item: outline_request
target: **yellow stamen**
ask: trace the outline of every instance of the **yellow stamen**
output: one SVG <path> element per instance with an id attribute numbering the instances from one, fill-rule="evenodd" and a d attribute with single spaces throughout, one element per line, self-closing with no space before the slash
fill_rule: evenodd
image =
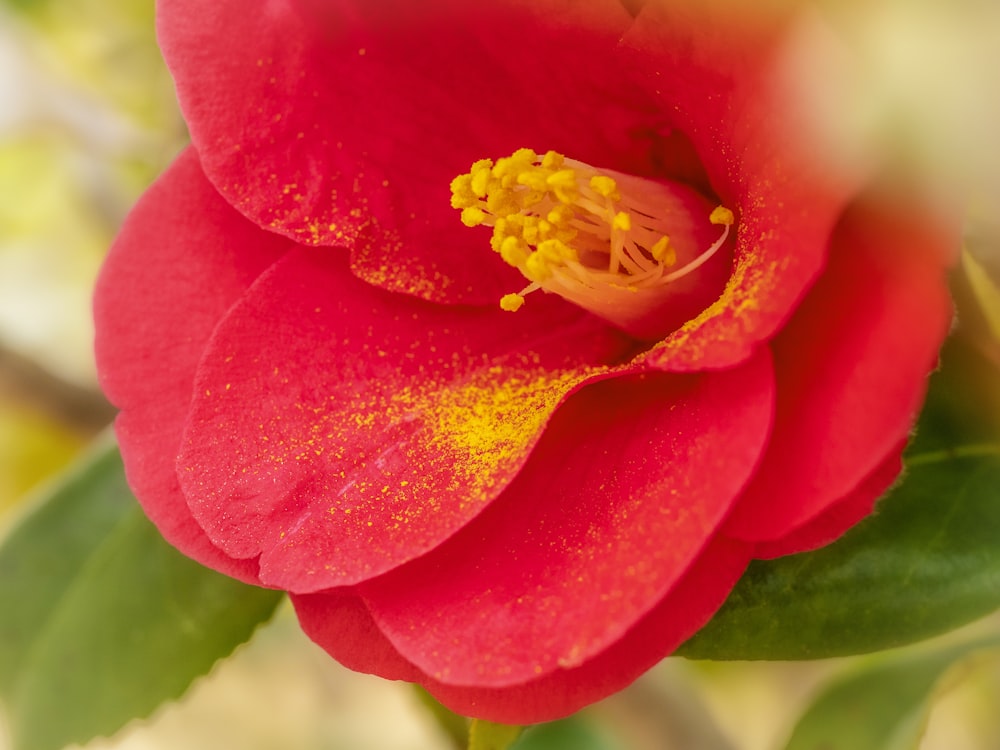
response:
<path id="1" fill-rule="evenodd" d="M 731 210 L 719 205 L 709 212 L 704 199 L 691 189 L 617 173 L 605 173 L 553 151 L 540 155 L 530 149 L 520 149 L 508 157 L 475 161 L 469 172 L 452 180 L 452 206 L 461 211 L 463 223 L 469 226 L 487 225 L 493 227 L 492 247 L 506 263 L 519 269 L 532 284 L 519 293 L 504 295 L 500 304 L 504 310 L 516 311 L 524 304 L 524 295 L 538 289 L 553 291 L 589 309 L 604 305 L 598 298 L 624 289 L 663 296 L 659 291 L 702 266 L 725 244 L 736 218 Z M 708 224 L 722 226 L 722 234 L 713 242 L 705 237 L 706 228 L 698 231 L 699 243 L 692 252 L 692 222 L 700 222 L 707 227 L 705 214 L 691 216 L 692 206 L 705 206 Z M 684 264 L 676 270 L 678 251 L 667 230 L 677 230 Z"/>
<path id="2" fill-rule="evenodd" d="M 654 259 L 661 262 L 666 266 L 673 266 L 676 262 L 676 252 L 672 245 L 670 245 L 668 236 L 664 235 L 650 248 L 650 252 Z"/>
<path id="3" fill-rule="evenodd" d="M 500 301 L 500 307 L 506 311 L 515 312 L 522 307 L 525 301 L 524 297 L 519 294 L 511 293 L 503 296 Z"/>
<path id="4" fill-rule="evenodd" d="M 733 224 L 735 219 L 732 211 L 720 205 L 713 209 L 709 217 L 709 220 L 712 224 L 729 226 Z"/>
<path id="5" fill-rule="evenodd" d="M 601 196 L 615 201 L 620 200 L 620 194 L 618 193 L 617 184 L 614 179 L 604 175 L 596 175 L 590 179 L 590 187 Z"/>
<path id="6" fill-rule="evenodd" d="M 476 206 L 470 206 L 462 209 L 461 219 L 464 224 L 469 227 L 473 227 L 483 224 L 486 219 L 486 215 L 483 210 Z"/>

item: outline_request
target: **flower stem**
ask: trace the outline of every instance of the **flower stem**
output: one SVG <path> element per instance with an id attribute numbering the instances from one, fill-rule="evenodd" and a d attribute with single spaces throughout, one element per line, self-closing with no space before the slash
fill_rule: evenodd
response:
<path id="1" fill-rule="evenodd" d="M 525 727 L 499 724 L 473 718 L 470 728 L 468 750 L 507 750 L 512 747 L 523 731 Z"/>
<path id="2" fill-rule="evenodd" d="M 421 704 L 426 708 L 442 731 L 446 734 L 455 750 L 465 750 L 469 733 L 469 720 L 451 711 L 440 703 L 420 685 L 414 684 L 413 688 Z"/>

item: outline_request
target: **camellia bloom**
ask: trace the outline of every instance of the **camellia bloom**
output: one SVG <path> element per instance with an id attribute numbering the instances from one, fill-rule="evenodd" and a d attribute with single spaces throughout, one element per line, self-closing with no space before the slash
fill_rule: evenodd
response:
<path id="1" fill-rule="evenodd" d="M 951 242 L 915 204 L 899 205 L 826 162 L 809 137 L 809 122 L 777 85 L 776 58 L 791 21 L 784 16 L 736 17 L 711 3 L 525 0 L 489 3 L 389 0 L 271 0 L 249 12 L 244 3 L 160 0 L 159 35 L 193 142 L 134 209 L 110 255 L 97 289 L 98 359 L 104 388 L 121 410 L 117 428 L 130 482 L 148 514 L 171 543 L 192 558 L 242 580 L 289 591 L 304 630 L 335 658 L 353 669 L 420 683 L 459 713 L 519 724 L 555 718 L 618 690 L 679 645 L 716 611 L 751 559 L 807 550 L 830 541 L 867 513 L 893 478 L 951 314 L 943 277 Z"/>

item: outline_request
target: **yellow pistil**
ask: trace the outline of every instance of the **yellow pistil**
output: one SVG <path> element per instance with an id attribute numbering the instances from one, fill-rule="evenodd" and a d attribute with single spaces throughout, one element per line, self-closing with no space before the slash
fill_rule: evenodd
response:
<path id="1" fill-rule="evenodd" d="M 608 295 L 620 297 L 620 291 L 643 293 L 642 299 L 660 298 L 666 287 L 701 267 L 725 244 L 735 219 L 731 210 L 719 205 L 706 217 L 709 224 L 722 226 L 721 235 L 705 249 L 686 254 L 689 260 L 677 269 L 678 252 L 670 237 L 671 225 L 692 221 L 678 205 L 690 206 L 677 196 L 680 188 L 632 176 L 600 171 L 553 151 L 541 155 L 526 147 L 498 160 L 483 159 L 474 163 L 468 173 L 456 177 L 451 184 L 451 205 L 461 211 L 461 222 L 470 227 L 484 225 L 494 228 L 490 245 L 506 263 L 520 270 L 530 283 L 521 292 L 505 295 L 499 303 L 503 310 L 516 311 L 524 304 L 524 296 L 539 289 L 554 292 L 600 314 L 609 303 Z"/>

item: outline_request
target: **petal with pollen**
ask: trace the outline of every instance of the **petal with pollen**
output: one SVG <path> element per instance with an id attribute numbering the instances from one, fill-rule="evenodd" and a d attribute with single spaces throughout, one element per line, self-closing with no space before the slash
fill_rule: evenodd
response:
<path id="1" fill-rule="evenodd" d="M 579 385 L 615 374 L 632 342 L 598 320 L 553 298 L 516 317 L 495 308 L 457 310 L 382 291 L 352 277 L 341 254 L 322 248 L 300 248 L 261 277 L 217 329 L 198 371 L 193 404 L 177 469 L 192 511 L 214 542 L 235 557 L 260 557 L 262 581 L 291 591 L 307 592 L 368 579 L 433 548 L 480 512 L 519 471 L 553 410 Z"/>
<path id="2" fill-rule="evenodd" d="M 193 520 L 179 487 L 174 465 L 191 396 L 196 365 L 214 327 L 255 278 L 293 245 L 288 241 L 261 231 L 234 211 L 205 179 L 194 150 L 186 150 L 140 201 L 129 217 L 103 268 L 95 293 L 96 353 L 102 386 L 111 401 L 123 411 L 115 424 L 130 483 L 148 515 L 171 544 L 198 561 L 246 581 L 256 582 L 256 562 L 232 559 L 213 545 Z"/>
<path id="3" fill-rule="evenodd" d="M 579 666 L 617 641 L 677 583 L 708 542 L 756 465 L 770 428 L 774 392 L 769 357 L 764 351 L 737 369 L 698 376 L 654 374 L 605 381 L 582 388 L 559 410 L 521 473 L 483 515 L 427 556 L 358 587 L 378 624 L 403 656 L 442 684 L 499 687 L 521 683 L 555 671 Z M 676 628 L 688 628 L 686 614 L 678 611 Z"/>
<path id="4" fill-rule="evenodd" d="M 629 172 L 648 161 L 649 141 L 631 138 L 644 110 L 613 59 L 620 34 L 632 20 L 617 0 L 475 3 L 441 0 L 414 3 L 407 0 L 319 2 L 315 0 L 270 0 L 251 13 L 237 0 L 164 0 L 158 4 L 158 27 L 162 49 L 177 83 L 180 103 L 209 177 L 235 207 L 262 226 L 308 244 L 346 244 L 352 249 L 356 274 L 384 288 L 436 301 L 492 304 L 520 277 L 488 253 L 470 253 L 467 234 L 449 207 L 449 182 L 482 156 L 508 153 L 523 146 L 557 150 Z"/>
<path id="5" fill-rule="evenodd" d="M 907 435 L 919 409 L 942 342 L 952 322 L 952 308 L 947 289 L 945 268 L 957 240 L 912 206 L 894 206 L 870 197 L 849 212 L 835 237 L 829 267 L 820 282 L 773 343 L 778 396 L 774 434 L 763 463 L 727 523 L 727 533 L 750 541 L 776 540 L 820 514 L 849 493 L 883 462 Z"/>
<path id="6" fill-rule="evenodd" d="M 675 3 L 647 3 L 622 43 L 633 52 L 640 82 L 670 116 L 664 127 L 683 131 L 700 157 L 713 191 L 737 214 L 738 225 L 732 276 L 720 299 L 664 340 L 646 359 L 651 366 L 678 371 L 725 367 L 744 359 L 781 327 L 823 268 L 831 232 L 857 180 L 857 175 L 845 175 L 815 156 L 823 152 L 810 134 L 809 114 L 801 100 L 780 86 L 783 43 L 793 27 L 790 18 L 764 22 L 728 3 Z M 823 56 L 824 45 L 816 44 L 815 55 Z M 800 61 L 804 65 L 821 64 L 819 59 Z"/>

